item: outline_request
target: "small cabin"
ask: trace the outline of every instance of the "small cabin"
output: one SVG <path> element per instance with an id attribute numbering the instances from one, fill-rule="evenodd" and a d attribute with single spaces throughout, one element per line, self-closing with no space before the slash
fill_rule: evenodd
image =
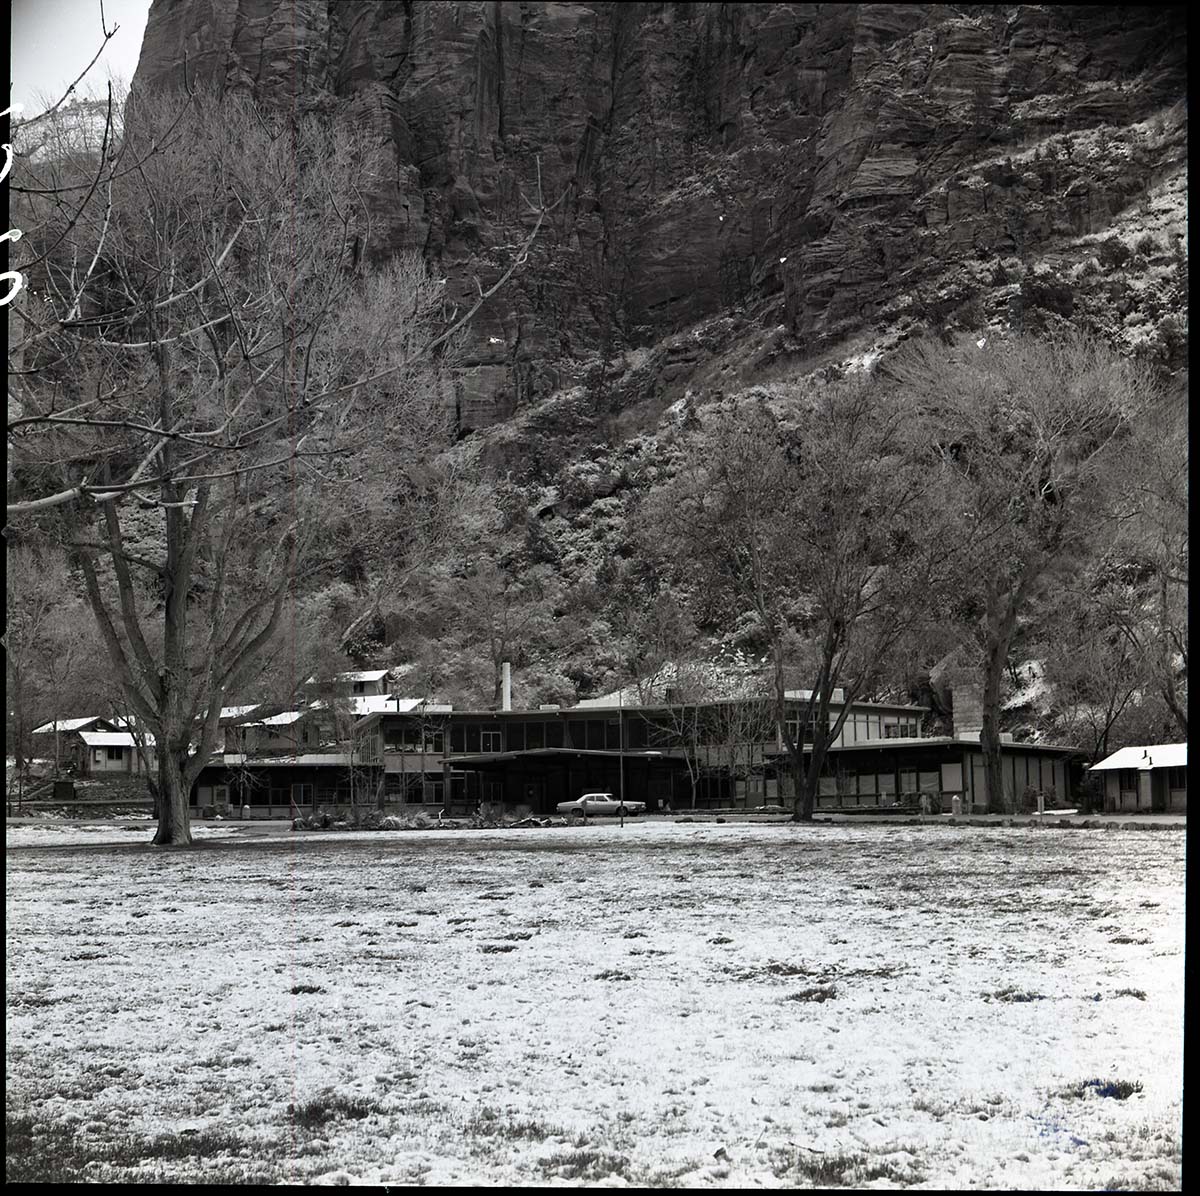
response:
<path id="1" fill-rule="evenodd" d="M 85 749 L 77 758 L 78 771 L 84 776 L 107 776 L 113 774 L 144 775 L 148 767 L 151 771 L 156 768 L 153 738 L 144 735 L 144 759 L 131 732 L 125 731 L 82 731 L 75 733 Z"/>
<path id="2" fill-rule="evenodd" d="M 311 709 L 282 712 L 251 721 L 232 723 L 224 728 L 224 747 L 226 752 L 243 754 L 248 756 L 265 755 L 289 755 L 312 750 L 319 744 L 321 734 L 316 712 Z"/>
<path id="3" fill-rule="evenodd" d="M 1186 813 L 1187 743 L 1177 743 L 1126 747 L 1115 752 L 1091 767 L 1089 771 L 1102 775 L 1104 784 L 1104 808 L 1106 812 L 1169 813 Z"/>

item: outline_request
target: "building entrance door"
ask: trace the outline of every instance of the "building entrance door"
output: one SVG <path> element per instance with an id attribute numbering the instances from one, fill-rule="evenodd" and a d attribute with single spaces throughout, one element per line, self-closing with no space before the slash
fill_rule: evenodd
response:
<path id="1" fill-rule="evenodd" d="M 522 795 L 523 803 L 529 806 L 532 812 L 536 814 L 541 814 L 546 800 L 546 783 L 543 779 L 526 780 L 522 788 Z"/>

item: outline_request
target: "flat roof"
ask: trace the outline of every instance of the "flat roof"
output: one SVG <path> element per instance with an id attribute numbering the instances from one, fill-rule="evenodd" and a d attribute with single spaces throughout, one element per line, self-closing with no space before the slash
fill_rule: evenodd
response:
<path id="1" fill-rule="evenodd" d="M 249 758 L 240 753 L 226 753 L 214 756 L 204 767 L 236 766 L 241 767 L 301 767 L 308 766 L 349 767 L 352 763 L 350 755 L 345 753 L 313 753 L 282 756 L 260 757 Z"/>
<path id="2" fill-rule="evenodd" d="M 563 747 L 519 750 L 493 753 L 452 754 L 444 758 L 452 765 L 461 763 L 501 761 L 532 757 L 543 757 L 567 755 L 635 759 L 652 759 L 667 758 L 670 753 L 665 751 L 642 749 L 580 749 Z"/>
<path id="3" fill-rule="evenodd" d="M 963 739 L 950 736 L 930 736 L 905 738 L 879 739 L 832 745 L 827 749 L 829 753 L 868 750 L 898 749 L 906 750 L 924 747 L 946 747 L 953 746 L 979 749 L 979 740 Z M 1002 751 L 1017 750 L 1039 752 L 1080 753 L 1081 749 L 1069 746 L 1028 743 L 1017 743 L 1005 741 L 1000 746 Z M 773 745 L 765 745 L 763 754 L 786 755 L 786 748 L 778 748 Z M 804 745 L 804 751 L 810 750 L 809 745 Z"/>
<path id="4" fill-rule="evenodd" d="M 515 709 L 511 710 L 486 710 L 456 709 L 449 705 L 437 705 L 430 703 L 425 708 L 426 713 L 449 714 L 476 719 L 483 721 L 514 718 L 543 719 L 574 715 L 579 718 L 604 714 L 638 713 L 671 709 L 666 703 L 608 705 L 588 705 L 581 703 L 568 707 Z M 919 705 L 856 701 L 850 704 L 852 709 L 879 710 L 898 712 L 928 712 L 931 707 Z M 693 706 L 720 706 L 757 700 L 742 698 L 727 698 L 675 704 Z M 404 708 L 398 710 L 374 711 L 371 713 L 408 713 Z M 788 701 L 800 706 L 801 700 L 789 697 Z M 831 703 L 831 708 L 840 708 L 843 703 Z M 584 701 L 598 702 L 599 698 Z"/>

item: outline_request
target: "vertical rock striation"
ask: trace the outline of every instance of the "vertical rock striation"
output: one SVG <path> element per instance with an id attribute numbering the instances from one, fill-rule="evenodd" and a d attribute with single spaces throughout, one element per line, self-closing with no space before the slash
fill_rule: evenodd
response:
<path id="1" fill-rule="evenodd" d="M 304 108 L 349 101 L 388 150 L 396 172 L 376 197 L 381 230 L 375 252 L 417 247 L 447 280 L 450 299 L 463 304 L 505 268 L 532 219 L 523 197 L 535 194 L 539 167 L 547 199 L 568 192 L 530 263 L 475 320 L 460 403 L 468 427 L 492 422 L 564 380 L 583 358 L 653 343 L 703 318 L 739 308 L 760 324 L 785 325 L 801 347 L 828 346 L 886 316 L 956 261 L 1027 255 L 1057 235 L 1099 231 L 1166 161 L 1153 158 L 1101 172 L 1081 162 L 1026 169 L 1012 160 L 1047 138 L 1105 126 L 1121 130 L 1186 98 L 1186 23 L 1180 7 L 839 4 L 416 2 L 305 0 L 153 0 L 134 90 L 177 85 L 184 73 L 219 88 L 250 90 L 266 103 Z"/>

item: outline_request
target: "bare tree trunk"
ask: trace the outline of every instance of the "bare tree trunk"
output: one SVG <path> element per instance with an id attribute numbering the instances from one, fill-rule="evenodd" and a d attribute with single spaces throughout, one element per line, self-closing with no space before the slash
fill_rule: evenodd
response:
<path id="1" fill-rule="evenodd" d="M 984 678 L 980 742 L 983 759 L 989 812 L 1006 813 L 1011 811 L 1011 797 L 1004 782 L 999 723 L 1001 684 L 1015 620 L 1015 610 L 1011 601 L 1002 617 L 998 611 L 999 597 L 994 591 L 989 594 L 987 618 L 987 643 L 984 659 Z"/>
<path id="2" fill-rule="evenodd" d="M 159 761 L 158 808 L 158 828 L 153 841 L 155 845 L 172 846 L 186 846 L 192 843 L 190 828 L 190 787 L 186 783 L 185 769 L 172 745 L 164 744 Z"/>
<path id="3" fill-rule="evenodd" d="M 809 822 L 814 821 L 815 804 L 808 778 L 808 770 L 805 766 L 802 753 L 797 744 L 797 750 L 792 757 L 792 765 L 796 792 L 794 821 Z"/>
<path id="4" fill-rule="evenodd" d="M 989 650 L 985 663 L 985 676 L 980 744 L 983 758 L 988 798 L 988 812 L 1006 813 L 1011 811 L 1010 797 L 1003 776 L 1000 733 L 998 723 L 1000 676 L 1003 670 L 1003 656 L 994 643 Z"/>

